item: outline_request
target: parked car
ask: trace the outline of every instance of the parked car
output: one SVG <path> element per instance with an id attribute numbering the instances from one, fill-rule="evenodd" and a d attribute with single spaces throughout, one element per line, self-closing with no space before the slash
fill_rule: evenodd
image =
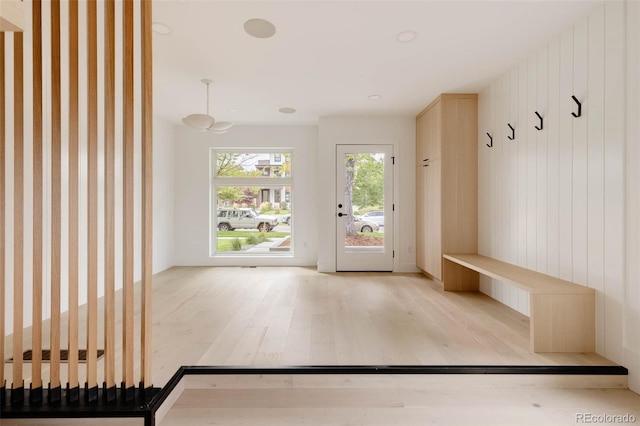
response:
<path id="1" fill-rule="evenodd" d="M 374 222 L 380 226 L 384 226 L 384 211 L 371 211 L 361 216 L 362 219 Z"/>
<path id="2" fill-rule="evenodd" d="M 236 229 L 257 229 L 262 232 L 268 232 L 278 225 L 278 220 L 277 216 L 259 214 L 251 208 L 218 208 L 217 221 L 218 230 L 223 231 L 228 231 Z"/>
<path id="3" fill-rule="evenodd" d="M 367 220 L 362 219 L 357 217 L 354 217 L 354 226 L 355 224 L 356 231 L 361 232 L 369 233 L 378 231 L 380 227 L 377 223 Z"/>
<path id="4" fill-rule="evenodd" d="M 290 226 L 291 224 L 291 213 L 284 215 L 281 218 L 281 222 L 283 222 Z"/>

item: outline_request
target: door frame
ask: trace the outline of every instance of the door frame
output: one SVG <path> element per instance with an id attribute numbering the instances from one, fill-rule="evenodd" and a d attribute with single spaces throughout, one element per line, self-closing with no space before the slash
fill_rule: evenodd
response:
<path id="1" fill-rule="evenodd" d="M 370 144 L 337 144 L 335 152 L 336 163 L 335 178 L 336 189 L 334 205 L 335 229 L 335 251 L 336 271 L 384 271 L 393 272 L 395 264 L 395 228 L 394 224 L 395 194 L 394 145 L 390 143 Z M 347 250 L 344 243 L 345 233 L 342 218 L 341 220 L 342 209 L 337 207 L 344 198 L 344 155 L 351 152 L 358 153 L 385 153 L 384 170 L 384 208 L 385 214 L 384 233 L 385 237 L 383 249 L 379 251 L 367 251 Z"/>

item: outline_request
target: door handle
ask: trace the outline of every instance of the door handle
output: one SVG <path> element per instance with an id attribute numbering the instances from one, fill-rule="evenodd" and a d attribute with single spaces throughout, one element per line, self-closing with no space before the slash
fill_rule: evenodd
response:
<path id="1" fill-rule="evenodd" d="M 338 217 L 346 216 L 346 214 L 344 214 L 340 212 L 339 214 L 338 212 Z"/>

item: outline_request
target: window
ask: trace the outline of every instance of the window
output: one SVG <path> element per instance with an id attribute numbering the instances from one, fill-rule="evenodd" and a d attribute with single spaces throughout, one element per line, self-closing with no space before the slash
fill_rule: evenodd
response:
<path id="1" fill-rule="evenodd" d="M 212 174 L 211 185 L 211 237 L 210 256 L 250 255 L 261 256 L 292 256 L 292 212 L 291 201 L 293 197 L 292 165 L 292 155 L 291 151 L 227 150 L 214 149 L 211 155 Z"/>

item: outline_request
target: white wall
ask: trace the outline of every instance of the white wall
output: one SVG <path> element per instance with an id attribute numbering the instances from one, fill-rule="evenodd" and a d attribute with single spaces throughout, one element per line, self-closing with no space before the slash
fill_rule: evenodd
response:
<path id="1" fill-rule="evenodd" d="M 174 265 L 174 154 L 174 126 L 160 119 L 154 118 L 154 132 L 153 169 L 154 173 L 153 192 L 153 272 L 156 273 L 164 270 Z"/>
<path id="2" fill-rule="evenodd" d="M 175 265 L 248 265 L 267 266 L 271 265 L 310 266 L 317 264 L 317 214 L 318 210 L 317 151 L 318 131 L 316 126 L 236 126 L 225 134 L 200 133 L 185 126 L 177 126 L 175 130 L 174 156 L 175 160 L 174 215 Z M 295 227 L 293 231 L 294 257 L 220 256 L 210 257 L 209 250 L 210 223 L 209 216 L 210 172 L 209 167 L 210 151 L 212 147 L 223 148 L 293 148 L 293 176 L 294 182 L 292 200 L 295 213 Z"/>
<path id="3" fill-rule="evenodd" d="M 625 11 L 626 21 L 626 45 L 627 49 L 626 92 L 626 199 L 627 205 L 625 234 L 627 239 L 626 274 L 624 305 L 624 342 L 624 364 L 630 371 L 629 381 L 630 387 L 640 393 L 640 213 L 640 166 L 640 102 L 640 2 L 627 2 Z"/>
<path id="4" fill-rule="evenodd" d="M 640 317 L 638 310 L 639 280 L 637 266 L 625 271 L 625 254 L 629 263 L 638 264 L 637 199 L 638 129 L 638 82 L 638 2 L 610 2 L 600 6 L 548 44 L 522 61 L 479 94 L 479 253 L 597 289 L 597 352 L 616 362 L 631 365 L 637 391 L 640 387 L 637 379 Z M 483 276 L 481 283 L 482 291 L 526 314 L 529 308 L 528 293 Z M 625 100 L 625 45 L 632 50 L 627 52 L 627 85 L 636 84 Z M 582 101 L 582 118 L 573 118 L 570 113 L 576 110 L 571 95 Z M 516 141 L 509 141 L 507 122 L 516 128 Z M 538 123 L 535 110 L 544 117 L 544 131 L 534 129 Z M 486 148 L 486 131 L 494 136 L 494 148 Z M 625 148 L 628 162 L 625 175 Z M 628 183 L 625 201 L 625 178 Z M 625 108 L 628 122 L 625 130 Z M 628 32 L 625 36 L 625 15 Z"/>
<path id="5" fill-rule="evenodd" d="M 415 117 L 321 117 L 319 123 L 319 145 L 318 149 L 319 181 L 323 183 L 317 187 L 319 217 L 318 228 L 323 230 L 319 236 L 317 267 L 320 272 L 336 272 L 336 144 L 392 144 L 394 148 L 395 163 L 394 174 L 394 201 L 396 210 L 394 224 L 394 249 L 396 253 L 394 268 L 394 272 L 417 272 L 415 256 Z"/>

